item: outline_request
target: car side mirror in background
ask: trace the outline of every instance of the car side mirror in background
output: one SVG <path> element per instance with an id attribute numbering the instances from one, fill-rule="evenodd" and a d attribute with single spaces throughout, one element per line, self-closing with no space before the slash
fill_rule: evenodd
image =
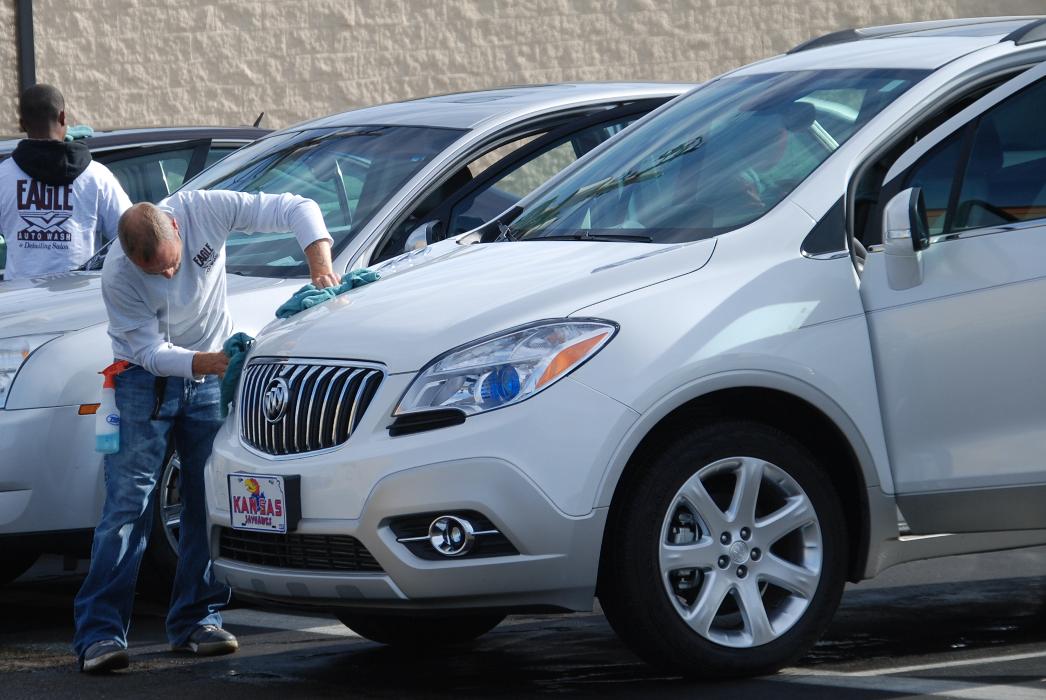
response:
<path id="1" fill-rule="evenodd" d="M 435 220 L 426 222 L 417 227 L 408 235 L 402 252 L 407 253 L 412 251 L 421 249 L 432 243 L 437 242 L 441 227 L 441 222 Z"/>
<path id="2" fill-rule="evenodd" d="M 921 188 L 915 187 L 900 192 L 888 201 L 883 212 L 883 241 L 888 281 L 891 288 L 897 290 L 909 289 L 918 285 L 923 281 L 923 270 L 922 251 L 927 249 L 930 244 L 929 229 L 923 194 Z"/>

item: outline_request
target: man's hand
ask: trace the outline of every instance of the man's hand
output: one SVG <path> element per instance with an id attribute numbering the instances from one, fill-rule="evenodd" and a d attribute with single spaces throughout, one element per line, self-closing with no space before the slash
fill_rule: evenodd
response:
<path id="1" fill-rule="evenodd" d="M 192 367 L 193 375 L 214 375 L 223 376 L 229 364 L 229 359 L 224 352 L 198 352 L 193 356 Z"/>
<path id="2" fill-rule="evenodd" d="M 340 284 L 340 277 L 334 273 L 331 258 L 331 240 L 324 239 L 315 241 L 304 249 L 307 258 L 313 285 L 320 289 Z"/>

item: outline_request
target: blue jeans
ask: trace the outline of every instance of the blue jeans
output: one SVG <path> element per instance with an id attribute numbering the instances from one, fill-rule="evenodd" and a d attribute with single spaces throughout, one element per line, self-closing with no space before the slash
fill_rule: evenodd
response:
<path id="1" fill-rule="evenodd" d="M 111 639 L 126 647 L 139 569 L 149 536 L 153 519 L 154 493 L 161 473 L 169 439 L 173 438 L 181 460 L 180 491 L 183 506 L 179 536 L 179 557 L 166 626 L 170 644 L 181 646 L 198 626 L 206 624 L 222 625 L 218 610 L 230 601 L 230 589 L 214 580 L 209 553 L 203 470 L 222 420 L 220 414 L 220 381 L 211 375 L 202 383 L 171 376 L 156 414 L 155 377 L 139 367 L 133 367 L 115 377 L 116 403 L 121 415 L 120 451 L 104 458 L 106 494 L 102 517 L 95 531 L 89 573 L 76 598 L 74 606 L 75 623 L 74 652 L 80 657 L 92 643 Z"/>

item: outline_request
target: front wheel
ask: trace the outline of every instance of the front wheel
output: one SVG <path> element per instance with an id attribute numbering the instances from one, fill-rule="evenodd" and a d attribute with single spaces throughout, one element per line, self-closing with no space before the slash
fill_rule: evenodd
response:
<path id="1" fill-rule="evenodd" d="M 457 644 L 469 642 L 490 631 L 504 619 L 505 615 L 500 613 L 458 614 L 427 616 L 388 615 L 350 611 L 336 613 L 339 620 L 362 637 L 383 644 L 402 647 L 422 647 L 436 641 L 441 644 Z"/>
<path id="2" fill-rule="evenodd" d="M 800 443 L 781 431 L 758 423 L 734 422 L 710 425 L 677 438 L 643 465 L 643 473 L 614 503 L 604 542 L 599 587 L 601 603 L 611 625 L 632 649 L 650 663 L 670 671 L 691 677 L 737 677 L 770 673 L 797 659 L 814 644 L 830 622 L 843 591 L 847 554 L 845 523 L 836 493 L 815 459 Z"/>

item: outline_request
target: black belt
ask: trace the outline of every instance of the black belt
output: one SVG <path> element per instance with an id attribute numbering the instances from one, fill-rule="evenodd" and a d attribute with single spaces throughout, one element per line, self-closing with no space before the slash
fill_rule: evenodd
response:
<path id="1" fill-rule="evenodd" d="M 168 377 L 164 376 L 156 376 L 154 379 L 154 403 L 153 410 L 150 416 L 150 420 L 160 420 L 159 412 L 162 406 L 166 391 Z"/>

